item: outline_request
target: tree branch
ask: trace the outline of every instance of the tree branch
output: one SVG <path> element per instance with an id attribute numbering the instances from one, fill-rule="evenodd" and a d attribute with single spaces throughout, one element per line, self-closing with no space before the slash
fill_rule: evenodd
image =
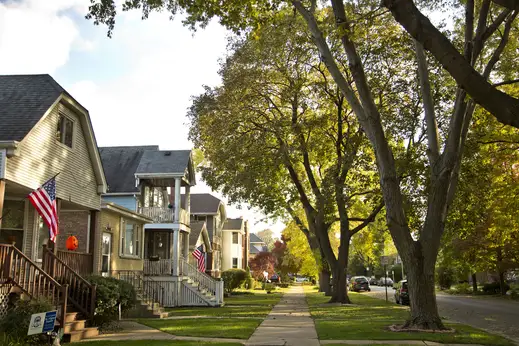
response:
<path id="1" fill-rule="evenodd" d="M 515 79 L 513 80 L 505 81 L 493 84 L 493 86 L 499 86 L 512 84 L 519 83 L 519 79 Z"/>
<path id="2" fill-rule="evenodd" d="M 364 228 L 369 225 L 369 223 L 373 222 L 380 211 L 381 211 L 384 206 L 384 201 L 382 201 L 378 206 L 374 208 L 370 215 L 369 214 L 368 218 L 364 219 L 362 223 L 350 231 L 350 235 L 352 236 L 363 229 Z"/>

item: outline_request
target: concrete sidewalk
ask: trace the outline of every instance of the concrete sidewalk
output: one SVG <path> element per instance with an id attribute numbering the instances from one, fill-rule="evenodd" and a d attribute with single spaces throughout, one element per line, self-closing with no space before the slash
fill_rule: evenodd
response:
<path id="1" fill-rule="evenodd" d="M 246 345 L 273 345 L 316 346 L 320 345 L 315 328 L 313 320 L 310 315 L 302 286 L 292 286 L 270 313 L 245 344 Z"/>

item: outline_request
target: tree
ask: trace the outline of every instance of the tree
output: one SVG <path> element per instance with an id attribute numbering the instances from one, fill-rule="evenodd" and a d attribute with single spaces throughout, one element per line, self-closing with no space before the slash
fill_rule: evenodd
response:
<path id="1" fill-rule="evenodd" d="M 276 239 L 274 239 L 273 232 L 273 231 L 269 229 L 267 229 L 257 232 L 257 236 L 265 242 L 267 247 L 269 251 L 273 251 L 272 250 L 276 241 Z"/>
<path id="2" fill-rule="evenodd" d="M 300 259 L 294 256 L 290 251 L 287 246 L 286 239 L 282 241 L 277 240 L 274 244 L 272 252 L 277 259 L 277 263 L 275 269 L 284 282 L 288 278 L 288 274 L 293 274 L 298 273 L 301 268 L 301 263 Z"/>
<path id="3" fill-rule="evenodd" d="M 483 87 L 484 95 L 474 94 L 476 98 L 468 99 L 467 90 L 475 94 L 474 87 L 459 84 L 453 89 L 440 70 L 437 75 L 429 73 L 434 62 L 428 60 L 420 41 L 436 39 L 438 34 L 423 20 L 417 21 L 415 12 L 410 8 L 410 16 L 414 20 L 408 28 L 429 29 L 415 33 L 417 66 L 409 66 L 418 72 L 418 79 L 411 79 L 409 73 L 397 82 L 408 86 L 395 93 L 403 99 L 401 103 L 406 104 L 407 93 L 411 95 L 419 88 L 424 111 L 424 129 L 409 133 L 396 132 L 402 139 L 395 142 L 391 136 L 391 125 L 396 126 L 394 117 L 388 119 L 386 105 L 378 99 L 376 79 L 370 77 L 372 70 L 382 70 L 386 74 L 393 72 L 392 66 L 381 67 L 378 60 L 362 60 L 358 50 L 365 42 L 366 33 L 386 34 L 389 27 L 394 31 L 391 20 L 378 7 L 378 1 L 365 1 L 345 4 L 340 0 L 331 0 L 331 16 L 325 16 L 314 1 L 305 2 L 295 0 L 288 2 L 304 19 L 311 33 L 313 42 L 319 51 L 321 59 L 372 145 L 376 157 L 381 187 L 385 203 L 387 224 L 395 244 L 407 270 L 411 297 L 411 318 L 404 326 L 410 328 L 445 329 L 439 317 L 434 294 L 434 269 L 449 207 L 454 197 L 463 149 L 467 132 L 477 101 L 485 104 L 496 117 L 505 123 L 518 124 L 513 118 L 519 108 L 513 99 L 486 87 L 482 81 L 510 76 L 513 69 L 503 70 L 504 65 L 510 67 L 514 63 L 498 64 L 501 57 L 509 53 L 515 58 L 514 45 L 518 40 L 509 40 L 516 35 L 515 22 L 517 11 L 499 13 L 497 5 L 484 0 L 476 6 L 474 1 L 464 1 L 465 12 L 453 34 L 454 40 L 463 52 L 464 61 L 449 47 L 438 44 L 436 49 L 426 42 L 427 48 L 445 65 L 441 57 L 453 58 L 464 73 L 456 75 L 454 69 L 448 68 L 458 81 L 464 78 L 476 88 Z M 222 24 L 236 30 L 243 30 L 265 25 L 287 3 L 279 1 L 258 0 L 244 3 L 228 1 L 181 4 L 188 15 L 187 24 L 206 23 L 211 17 L 219 17 Z M 413 143 L 415 137 L 425 133 L 427 146 L 408 146 L 411 150 L 412 161 L 426 159 L 427 171 L 417 183 L 421 189 L 405 191 L 409 176 L 404 175 L 396 155 L 402 143 Z M 106 0 L 91 6 L 92 15 L 100 22 L 106 23 L 113 28 L 115 12 L 109 5 L 112 1 Z M 145 13 L 157 9 L 164 9 L 165 2 L 154 2 L 142 7 Z M 408 217 L 407 211 L 408 205 L 415 205 L 416 217 Z M 128 2 L 128 8 L 141 8 L 143 1 Z M 170 1 L 167 9 L 173 12 L 178 9 L 178 2 Z M 338 47 L 330 44 L 330 38 L 336 38 L 342 44 Z M 479 9 L 478 23 L 474 25 L 475 9 Z M 446 100 L 440 100 L 435 96 L 443 91 Z M 387 46 L 375 51 L 380 54 L 386 54 Z M 399 54 L 393 62 L 398 63 L 403 56 Z M 497 18 L 488 25 L 487 20 L 493 16 Z M 406 7 L 412 1 L 399 1 Z M 401 20 L 403 16 L 396 15 L 393 10 L 392 15 Z M 478 71 L 481 77 L 476 76 L 471 69 Z M 408 198 L 421 193 L 421 198 Z M 347 66 L 341 55 L 347 56 Z M 336 26 L 330 30 L 331 21 Z M 503 116 L 495 114 L 502 110 Z M 415 223 L 420 226 L 413 229 Z"/>
<path id="4" fill-rule="evenodd" d="M 315 49 L 308 42 L 303 21 L 289 13 L 281 13 L 273 24 L 255 32 L 255 36 L 234 41 L 232 51 L 220 72 L 223 82 L 221 87 L 210 89 L 195 99 L 188 115 L 191 121 L 190 137 L 197 147 L 201 148 L 210 164 L 202 169 L 202 177 L 213 189 L 222 189 L 230 198 L 243 200 L 268 212 L 287 213 L 307 236 L 310 245 L 315 241 L 322 256 L 333 272 L 333 288 L 331 301 L 348 303 L 345 270 L 347 266 L 350 238 L 366 227 L 383 207 L 376 188 L 374 157 L 362 132 L 354 122 L 353 115 L 346 107 L 343 97 L 330 79 Z M 338 252 L 331 245 L 329 234 L 331 226 L 338 221 L 340 241 Z M 354 208 L 358 203 L 367 207 L 362 210 Z M 304 220 L 294 210 L 303 210 Z"/>
<path id="5" fill-rule="evenodd" d="M 249 260 L 249 265 L 253 276 L 256 280 L 260 281 L 264 280 L 263 272 L 267 271 L 270 276 L 275 273 L 276 257 L 272 253 L 268 252 L 259 252 L 253 259 Z"/>
<path id="6" fill-rule="evenodd" d="M 299 265 L 297 272 L 302 275 L 310 277 L 317 278 L 319 274 L 320 253 L 318 249 L 312 250 L 310 247 L 307 239 L 303 233 L 294 221 L 288 221 L 287 225 L 282 232 L 283 239 L 286 240 L 286 248 L 295 259 Z"/>

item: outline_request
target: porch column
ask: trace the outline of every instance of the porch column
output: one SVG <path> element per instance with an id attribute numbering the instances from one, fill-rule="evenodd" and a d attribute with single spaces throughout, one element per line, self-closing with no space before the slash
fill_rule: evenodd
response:
<path id="1" fill-rule="evenodd" d="M 101 220 L 100 215 L 100 211 L 94 210 L 90 210 L 90 234 L 89 247 L 87 251 L 92 254 L 92 272 L 95 274 L 99 274 L 101 265 L 102 239 L 102 231 L 100 226 Z"/>
<path id="2" fill-rule="evenodd" d="M 184 258 L 186 262 L 188 261 L 189 257 L 189 233 L 185 233 L 184 240 L 184 245 L 183 243 L 184 251 Z"/>
<path id="3" fill-rule="evenodd" d="M 179 234 L 180 230 L 178 229 L 174 229 L 173 232 L 173 242 L 172 246 L 173 250 L 173 266 L 172 275 L 174 276 L 178 276 L 179 274 L 179 245 L 180 239 Z"/>
<path id="4" fill-rule="evenodd" d="M 178 224 L 180 216 L 181 198 L 180 188 L 181 182 L 181 178 L 179 177 L 175 179 L 175 200 L 174 207 L 175 205 L 174 214 L 174 222 Z M 178 246 L 178 241 L 177 244 Z"/>
<path id="5" fill-rule="evenodd" d="M 5 193 L 5 180 L 0 180 L 0 229 L 1 229 L 3 213 L 3 209 Z"/>
<path id="6" fill-rule="evenodd" d="M 185 186 L 185 203 L 184 208 L 188 216 L 190 216 L 190 185 L 186 185 L 188 186 Z"/>

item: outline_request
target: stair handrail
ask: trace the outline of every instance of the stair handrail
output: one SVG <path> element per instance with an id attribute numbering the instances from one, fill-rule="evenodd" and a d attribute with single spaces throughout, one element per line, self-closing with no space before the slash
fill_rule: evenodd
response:
<path id="1" fill-rule="evenodd" d="M 205 273 L 198 271 L 198 268 L 190 263 L 181 257 L 180 261 L 183 269 L 184 276 L 187 272 L 187 276 L 194 280 L 203 288 L 210 292 L 216 296 L 217 290 L 218 280 L 212 277 Z"/>
<path id="2" fill-rule="evenodd" d="M 149 277 L 146 278 L 149 280 L 144 280 L 144 276 L 139 272 L 141 271 L 125 270 L 112 271 L 114 272 L 119 280 L 123 280 L 132 284 L 132 286 L 136 287 L 136 282 L 138 287 L 142 287 L 143 298 L 147 300 L 151 300 L 151 303 L 147 302 L 145 303 L 153 309 L 153 303 L 156 302 L 163 306 L 165 288 L 158 282 L 154 280 Z M 129 278 L 129 280 L 125 280 L 124 277 Z M 154 284 L 159 287 L 154 287 L 153 283 Z"/>
<path id="3" fill-rule="evenodd" d="M 3 268 L 0 274 L 13 284 L 20 288 L 27 295 L 32 298 L 36 298 L 40 296 L 42 286 L 41 282 L 43 276 L 43 292 L 47 291 L 46 297 L 50 298 L 52 305 L 59 305 L 61 302 L 61 315 L 57 318 L 61 326 L 64 326 L 66 318 L 68 295 L 68 285 L 62 285 L 47 273 L 21 251 L 12 244 L 0 244 L 0 252 L 3 262 Z M 22 278 L 28 273 L 29 279 Z M 56 301 L 56 294 L 58 294 L 58 298 Z M 45 291 L 45 286 L 50 286 L 48 287 Z M 29 264 L 28 269 L 26 263 Z M 36 285 L 39 288 L 35 289 Z"/>
<path id="4" fill-rule="evenodd" d="M 63 278 L 71 291 L 68 298 L 72 304 L 91 319 L 94 317 L 97 285 L 91 283 L 85 279 L 58 257 L 57 257 L 55 253 L 49 250 L 45 243 L 43 247 L 42 265 L 43 269 L 49 272 L 53 275 L 57 275 L 55 271 L 63 271 Z M 58 268 L 59 265 L 62 268 Z"/>

